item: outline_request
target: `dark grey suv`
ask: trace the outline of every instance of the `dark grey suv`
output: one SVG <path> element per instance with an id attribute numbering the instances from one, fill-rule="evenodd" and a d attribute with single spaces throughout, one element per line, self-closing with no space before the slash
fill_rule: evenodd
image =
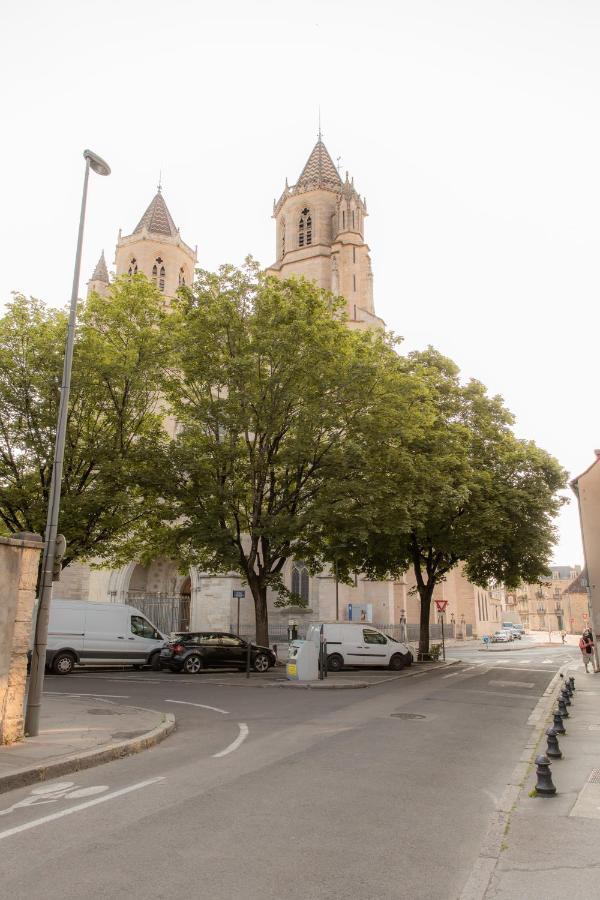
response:
<path id="1" fill-rule="evenodd" d="M 160 668 L 188 674 L 197 674 L 205 668 L 236 668 L 242 671 L 246 669 L 248 648 L 248 643 L 243 639 L 231 633 L 208 631 L 204 632 L 191 632 L 179 634 L 161 650 L 159 660 Z M 270 648 L 251 644 L 250 651 L 250 666 L 257 672 L 265 672 L 277 662 L 275 654 Z"/>

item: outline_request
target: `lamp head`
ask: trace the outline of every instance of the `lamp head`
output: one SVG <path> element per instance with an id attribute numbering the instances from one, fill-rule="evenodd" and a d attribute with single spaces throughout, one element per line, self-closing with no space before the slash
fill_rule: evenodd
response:
<path id="1" fill-rule="evenodd" d="M 99 156 L 87 148 L 83 154 L 85 159 L 89 161 L 90 166 L 98 175 L 106 176 L 110 174 L 111 170 L 107 163 Z"/>

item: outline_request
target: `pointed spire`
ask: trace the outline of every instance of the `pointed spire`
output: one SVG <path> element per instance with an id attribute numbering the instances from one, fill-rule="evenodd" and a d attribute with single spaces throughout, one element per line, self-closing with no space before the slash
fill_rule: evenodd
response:
<path id="1" fill-rule="evenodd" d="M 306 191 L 321 187 L 331 190 L 337 191 L 342 183 L 338 172 L 322 140 L 319 131 L 319 137 L 304 167 L 296 185 L 298 189 Z"/>
<path id="2" fill-rule="evenodd" d="M 108 284 L 109 282 L 109 277 L 105 257 L 103 249 L 101 255 L 92 275 L 91 281 L 97 281 Z"/>
<path id="3" fill-rule="evenodd" d="M 161 234 L 165 234 L 174 237 L 177 233 L 177 229 L 162 195 L 162 187 L 159 182 L 157 193 L 146 210 L 135 229 L 133 233 L 140 233 L 145 227 L 150 233 Z"/>

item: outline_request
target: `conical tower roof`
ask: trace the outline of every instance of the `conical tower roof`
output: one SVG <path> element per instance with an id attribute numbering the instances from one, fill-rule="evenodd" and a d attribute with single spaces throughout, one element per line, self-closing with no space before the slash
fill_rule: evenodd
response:
<path id="1" fill-rule="evenodd" d="M 109 277 L 104 252 L 103 250 L 92 275 L 91 281 L 97 281 L 108 284 L 109 282 Z"/>
<path id="2" fill-rule="evenodd" d="M 159 186 L 157 193 L 146 210 L 135 229 L 133 233 L 140 233 L 145 227 L 150 233 L 168 235 L 174 237 L 177 233 L 177 229 L 165 202 Z"/>
<path id="3" fill-rule="evenodd" d="M 296 185 L 297 189 L 306 191 L 318 188 L 324 188 L 337 191 L 341 188 L 342 182 L 336 167 L 321 138 L 319 137 L 301 173 Z"/>

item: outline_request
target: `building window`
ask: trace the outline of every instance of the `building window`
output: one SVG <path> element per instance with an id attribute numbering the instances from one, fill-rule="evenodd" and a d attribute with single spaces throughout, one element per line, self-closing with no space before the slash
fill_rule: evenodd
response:
<path id="1" fill-rule="evenodd" d="M 312 242 L 312 221 L 309 209 L 305 207 L 302 211 L 299 223 L 299 246 L 310 245 Z"/>
<path id="2" fill-rule="evenodd" d="M 155 284 L 157 283 L 158 271 L 156 264 L 155 264 L 152 269 L 152 278 Z"/>
<path id="3" fill-rule="evenodd" d="M 281 258 L 285 257 L 286 249 L 286 236 L 285 221 L 283 218 L 281 221 Z"/>
<path id="4" fill-rule="evenodd" d="M 295 560 L 292 566 L 291 585 L 292 592 L 307 602 L 309 598 L 309 573 L 305 563 Z"/>
<path id="5" fill-rule="evenodd" d="M 165 285 L 165 270 L 164 266 L 161 266 L 160 270 L 159 283 L 159 290 L 164 293 Z"/>
<path id="6" fill-rule="evenodd" d="M 345 211 L 342 211 L 342 229 L 345 230 Z"/>
<path id="7" fill-rule="evenodd" d="M 186 284 L 185 274 L 185 270 L 182 266 L 179 271 L 179 285 L 182 286 Z"/>
<path id="8" fill-rule="evenodd" d="M 354 293 L 356 290 L 356 275 L 353 275 L 353 287 Z"/>
<path id="9" fill-rule="evenodd" d="M 356 248 L 353 244 L 353 263 L 356 263 Z"/>
<path id="10" fill-rule="evenodd" d="M 355 213 L 353 209 L 352 214 L 352 224 L 353 230 L 355 227 Z"/>
<path id="11" fill-rule="evenodd" d="M 131 276 L 135 274 L 137 274 L 138 270 L 137 262 L 135 258 L 131 258 L 130 265 L 128 271 L 129 276 Z"/>

